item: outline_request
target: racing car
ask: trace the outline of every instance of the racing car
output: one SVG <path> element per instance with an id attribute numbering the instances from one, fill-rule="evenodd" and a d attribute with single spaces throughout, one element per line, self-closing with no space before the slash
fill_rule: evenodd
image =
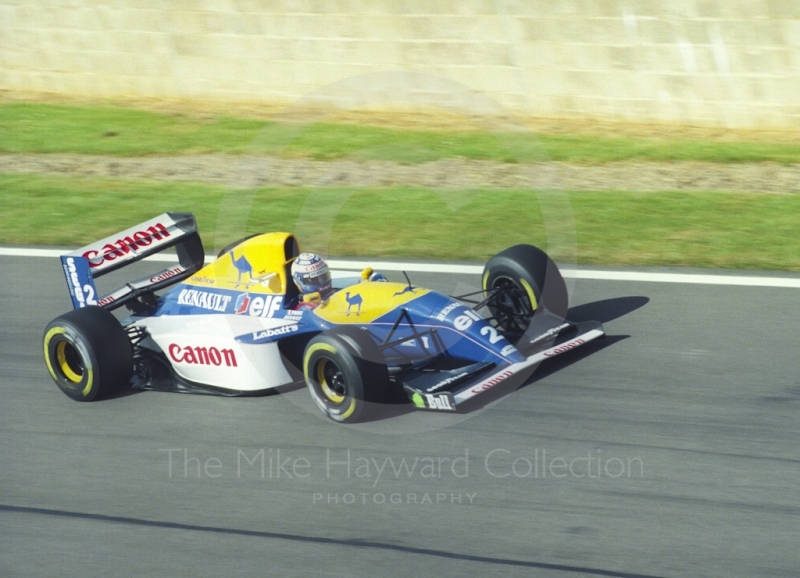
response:
<path id="1" fill-rule="evenodd" d="M 548 359 L 605 335 L 599 322 L 572 323 L 564 320 L 568 306 L 567 288 L 556 265 L 545 252 L 531 245 L 516 245 L 497 254 L 484 265 L 481 290 L 466 295 L 450 296 L 406 282 L 396 284 L 365 270 L 361 276 L 334 279 L 332 292 L 313 307 L 301 307 L 302 296 L 291 276 L 291 266 L 301 253 L 296 236 L 286 232 L 269 232 L 246 237 L 227 246 L 208 265 L 193 214 L 170 212 L 60 257 L 74 308 L 46 325 L 43 343 L 47 368 L 58 387 L 75 401 L 93 401 L 127 388 L 237 396 L 265 394 L 304 382 L 318 409 L 338 423 L 365 420 L 383 404 L 410 403 L 418 408 L 452 412 L 462 408 L 463 404 Z M 174 252 L 178 262 L 99 296 L 95 279 L 168 249 Z M 112 311 L 124 306 L 128 313 L 115 316 Z"/>

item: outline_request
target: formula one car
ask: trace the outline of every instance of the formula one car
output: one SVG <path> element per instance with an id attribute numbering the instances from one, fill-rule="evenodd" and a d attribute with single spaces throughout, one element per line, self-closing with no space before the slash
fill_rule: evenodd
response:
<path id="1" fill-rule="evenodd" d="M 303 380 L 318 408 L 335 421 L 352 422 L 363 419 L 382 404 L 403 402 L 431 410 L 454 411 L 465 402 L 550 357 L 556 356 L 605 335 L 599 322 L 575 324 L 563 320 L 568 307 L 566 286 L 555 264 L 544 252 L 530 245 L 515 245 L 487 261 L 480 291 L 455 298 L 407 283 L 367 280 L 366 276 L 334 280 L 335 291 L 314 308 L 300 307 L 301 294 L 290 276 L 291 264 L 300 253 L 297 239 L 291 233 L 273 232 L 247 237 L 225 248 L 214 261 L 204 267 L 204 253 L 192 213 L 168 213 L 61 257 L 74 309 L 52 321 L 44 332 L 44 354 L 49 372 L 62 392 L 79 402 L 100 399 L 125 387 L 234 396 L 263 394 Z M 95 278 L 173 247 L 178 263 L 98 297 Z M 125 305 L 131 314 L 120 321 L 110 311 Z"/>

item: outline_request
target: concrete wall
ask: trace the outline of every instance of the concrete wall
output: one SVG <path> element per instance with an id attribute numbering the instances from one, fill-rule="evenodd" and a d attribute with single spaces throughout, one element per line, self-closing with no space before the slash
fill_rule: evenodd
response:
<path id="1" fill-rule="evenodd" d="M 104 3 L 87 0 L 0 0 L 0 89 L 105 96 L 144 96 L 286 103 L 334 81 L 367 72 L 407 69 L 438 75 L 482 91 L 514 111 L 541 117 L 580 117 L 641 122 L 655 121 L 747 128 L 800 128 L 800 0 L 370 0 L 116 0 Z"/>

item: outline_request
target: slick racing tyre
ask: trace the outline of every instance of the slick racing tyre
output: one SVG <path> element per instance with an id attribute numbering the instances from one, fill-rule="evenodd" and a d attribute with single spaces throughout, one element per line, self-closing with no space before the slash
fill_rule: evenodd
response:
<path id="1" fill-rule="evenodd" d="M 497 297 L 487 304 L 502 330 L 512 333 L 523 333 L 528 326 L 535 311 L 545 309 L 563 319 L 568 312 L 568 294 L 565 282 L 556 265 L 544 251 L 531 245 L 520 244 L 504 250 L 489 260 L 484 268 L 482 283 L 484 291 L 497 290 Z"/>
<path id="2" fill-rule="evenodd" d="M 381 351 L 366 331 L 353 326 L 340 326 L 315 336 L 306 347 L 303 362 L 305 380 L 312 398 L 321 411 L 335 421 L 349 423 L 363 420 L 376 410 L 376 405 L 390 402 L 390 387 L 388 371 Z"/>
<path id="3" fill-rule="evenodd" d="M 46 328 L 44 334 L 44 354 L 49 372 L 60 389 L 71 398 L 78 401 L 91 401 L 105 397 L 127 386 L 133 374 L 133 352 L 131 343 L 124 329 L 111 313 L 97 306 L 88 306 L 67 313 L 53 320 Z"/>

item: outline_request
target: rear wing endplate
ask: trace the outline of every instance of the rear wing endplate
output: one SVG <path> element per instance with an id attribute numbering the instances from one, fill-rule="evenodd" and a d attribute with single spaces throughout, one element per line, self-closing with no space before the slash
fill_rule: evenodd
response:
<path id="1" fill-rule="evenodd" d="M 181 281 L 198 271 L 204 265 L 204 252 L 193 213 L 165 213 L 148 221 L 72 252 L 61 257 L 62 265 L 75 310 L 90 305 L 99 305 L 111 311 L 142 296 Z M 101 276 L 160 252 L 174 246 L 179 263 L 151 275 L 128 283 L 101 297 L 97 294 L 94 279 Z"/>

